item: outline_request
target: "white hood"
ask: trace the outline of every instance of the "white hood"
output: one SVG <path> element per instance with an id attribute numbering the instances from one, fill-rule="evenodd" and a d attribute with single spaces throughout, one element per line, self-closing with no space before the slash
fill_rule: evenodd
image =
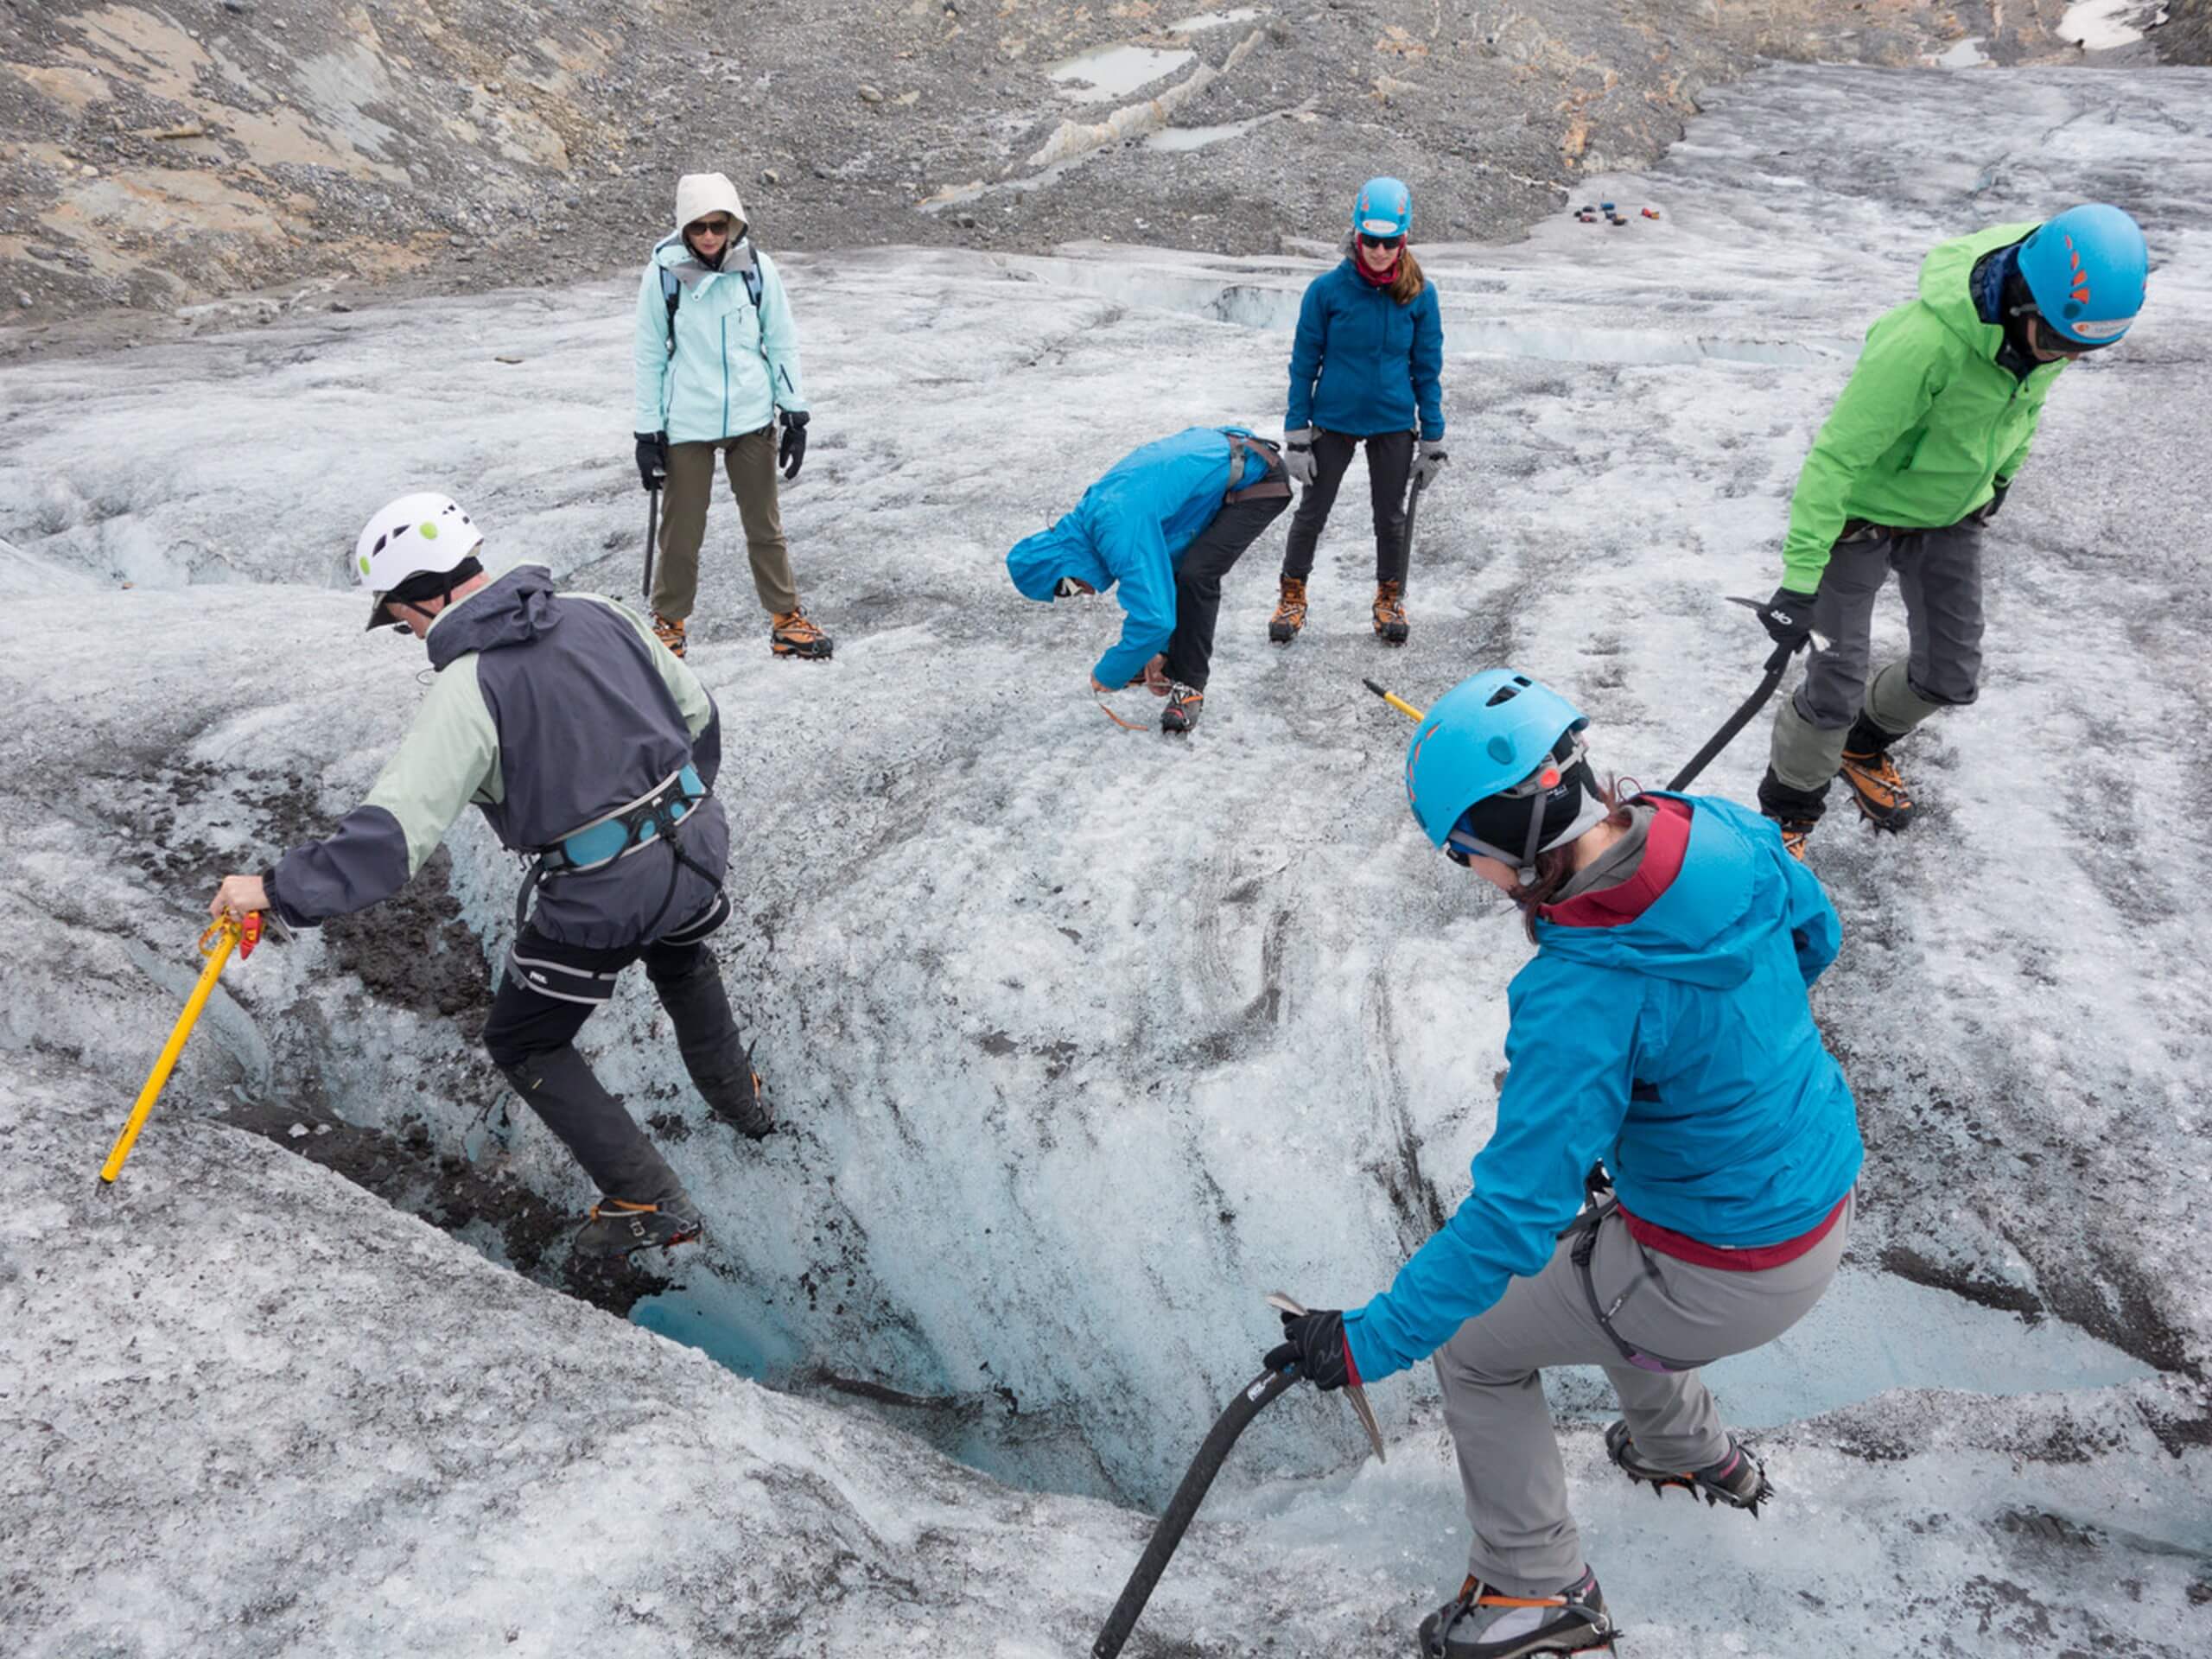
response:
<path id="1" fill-rule="evenodd" d="M 685 174 L 679 178 L 676 198 L 676 224 L 678 230 L 710 213 L 724 211 L 742 226 L 746 215 L 736 188 L 724 174 L 718 173 Z"/>

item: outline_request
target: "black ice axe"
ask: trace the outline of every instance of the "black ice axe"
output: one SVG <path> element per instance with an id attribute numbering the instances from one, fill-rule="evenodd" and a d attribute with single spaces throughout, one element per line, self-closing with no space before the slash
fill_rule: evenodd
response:
<path id="1" fill-rule="evenodd" d="M 647 532 L 645 543 L 642 598 L 649 607 L 652 597 L 652 576 L 657 542 L 658 511 L 660 497 L 660 488 L 655 486 L 648 489 L 649 510 Z"/>
<path id="2" fill-rule="evenodd" d="M 1684 790 L 1726 747 L 1770 698 L 1781 681 L 1791 657 L 1806 643 L 1820 650 L 1828 649 L 1828 641 L 1815 632 L 1799 645 L 1778 645 L 1764 664 L 1762 678 L 1756 688 L 1665 787 L 1671 793 Z M 1731 595 L 1729 601 L 1756 611 L 1764 609 L 1762 601 Z"/>
<path id="3" fill-rule="evenodd" d="M 1091 1650 L 1093 1659 L 1116 1659 L 1230 1450 L 1256 1414 L 1300 1379 L 1293 1370 L 1260 1372 L 1243 1387 L 1215 1423 L 1183 1477 Z M 1380 1460 L 1385 1452 L 1378 1427 L 1360 1386 L 1353 1382 L 1344 1390 Z M 1266 1298 L 1270 1306 L 1296 1316 L 1307 1310 L 1279 1291 Z"/>

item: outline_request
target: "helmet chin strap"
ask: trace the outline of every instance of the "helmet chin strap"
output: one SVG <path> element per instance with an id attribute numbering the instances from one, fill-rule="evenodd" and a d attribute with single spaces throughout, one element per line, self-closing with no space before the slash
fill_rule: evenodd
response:
<path id="1" fill-rule="evenodd" d="M 1575 817 L 1567 830 L 1549 844 L 1553 847 L 1567 846 L 1603 821 L 1610 810 L 1602 799 L 1578 779 L 1576 785 L 1581 799 Z M 1544 798 L 1541 794 L 1532 799 L 1529 830 L 1517 874 L 1522 887 L 1533 883 L 1537 876 L 1535 861 L 1540 853 L 1544 817 Z"/>

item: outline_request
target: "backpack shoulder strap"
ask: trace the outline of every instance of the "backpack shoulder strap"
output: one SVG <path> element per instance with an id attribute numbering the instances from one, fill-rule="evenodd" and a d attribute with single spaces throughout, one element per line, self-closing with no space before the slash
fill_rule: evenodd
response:
<path id="1" fill-rule="evenodd" d="M 653 257 L 659 271 L 661 289 L 666 311 L 666 351 L 672 357 L 676 347 L 675 319 L 681 298 L 682 286 L 671 268 L 658 264 L 658 254 L 676 240 L 677 237 L 671 237 L 654 245 Z"/>

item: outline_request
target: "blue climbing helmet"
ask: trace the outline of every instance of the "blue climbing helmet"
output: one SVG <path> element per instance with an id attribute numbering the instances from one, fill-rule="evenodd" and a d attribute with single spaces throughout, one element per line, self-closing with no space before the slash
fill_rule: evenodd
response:
<path id="1" fill-rule="evenodd" d="M 2037 228 L 2019 246 L 2017 264 L 2044 324 L 2063 341 L 2084 349 L 2109 345 L 2125 335 L 2144 302 L 2148 269 L 2148 248 L 2139 226 L 2126 212 L 2099 202 L 2070 207 Z"/>
<path id="2" fill-rule="evenodd" d="M 1356 199 L 1352 216 L 1352 229 L 1355 235 L 1402 238 L 1409 235 L 1412 220 L 1412 201 L 1409 188 L 1395 177 L 1382 176 L 1369 180 L 1361 188 Z"/>
<path id="3" fill-rule="evenodd" d="M 1461 863 L 1476 855 L 1494 858 L 1520 870 L 1523 882 L 1533 879 L 1535 856 L 1585 832 L 1607 812 L 1585 756 L 1586 715 L 1550 688 L 1510 669 L 1496 669 L 1472 675 L 1444 696 L 1426 713 L 1407 753 L 1406 779 L 1409 804 L 1431 842 Z"/>

